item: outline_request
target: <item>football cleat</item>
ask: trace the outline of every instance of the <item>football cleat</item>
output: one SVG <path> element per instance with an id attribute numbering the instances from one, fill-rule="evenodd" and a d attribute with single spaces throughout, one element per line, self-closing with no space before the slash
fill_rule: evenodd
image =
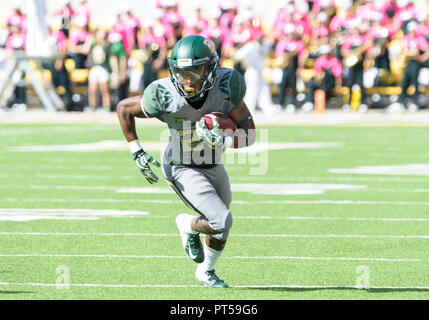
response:
<path id="1" fill-rule="evenodd" d="M 206 271 L 201 269 L 201 265 L 200 264 L 197 268 L 196 273 L 196 279 L 204 283 L 204 285 L 210 288 L 229 288 L 228 284 L 223 280 L 218 277 L 214 269 L 212 270 Z"/>
<path id="2" fill-rule="evenodd" d="M 187 215 L 179 215 L 176 219 L 176 224 L 179 230 L 185 252 L 189 257 L 192 260 L 197 263 L 202 263 L 204 260 L 204 252 L 199 233 L 194 234 L 186 232 L 186 226 L 183 224 L 188 223 L 188 220 L 183 218 Z"/>

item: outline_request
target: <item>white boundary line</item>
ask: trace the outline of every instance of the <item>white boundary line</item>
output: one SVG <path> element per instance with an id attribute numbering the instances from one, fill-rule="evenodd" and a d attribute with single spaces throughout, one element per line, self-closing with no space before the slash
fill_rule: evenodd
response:
<path id="1" fill-rule="evenodd" d="M 64 288 L 68 286 L 73 287 L 84 287 L 107 288 L 206 288 L 202 285 L 167 285 L 161 284 L 157 285 L 149 284 L 77 284 L 71 283 L 67 285 L 62 284 L 40 283 L 20 283 L 0 282 L 0 286 L 26 286 L 49 287 Z M 229 288 L 246 289 L 268 289 L 272 288 L 311 289 L 333 289 L 331 290 L 339 289 L 362 290 L 381 290 L 385 289 L 398 290 L 429 290 L 429 286 L 404 287 L 402 286 L 372 286 L 361 288 L 363 287 L 351 286 L 338 286 L 330 285 L 326 286 L 316 285 L 236 285 Z"/>
<path id="2" fill-rule="evenodd" d="M 304 257 L 282 256 L 226 256 L 222 259 L 235 260 L 311 260 L 315 261 L 320 260 L 360 261 L 389 262 L 427 262 L 429 259 L 408 259 L 378 258 L 364 258 L 342 257 Z M 0 257 L 29 257 L 52 258 L 89 258 L 132 259 L 190 259 L 186 256 L 167 256 L 159 255 L 161 256 L 139 255 L 114 255 L 112 254 L 108 255 L 86 254 L 0 254 Z"/>
<path id="3" fill-rule="evenodd" d="M 243 237 L 276 238 L 361 238 L 392 239 L 429 239 L 429 235 L 357 235 L 325 234 L 314 235 L 298 234 L 234 234 L 233 237 Z M 85 236 L 96 237 L 100 236 L 115 237 L 179 237 L 179 234 L 169 234 L 135 233 L 60 233 L 38 232 L 0 232 L 0 236 L 71 236 Z"/>

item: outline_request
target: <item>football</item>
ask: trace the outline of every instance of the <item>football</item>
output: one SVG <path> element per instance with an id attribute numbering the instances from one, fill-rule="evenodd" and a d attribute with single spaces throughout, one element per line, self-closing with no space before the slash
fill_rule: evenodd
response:
<path id="1" fill-rule="evenodd" d="M 228 136 L 226 135 L 232 136 L 235 132 L 237 129 L 237 127 L 234 121 L 230 118 L 226 114 L 218 112 L 215 112 L 208 114 L 203 117 L 206 125 L 209 130 L 212 130 L 214 126 L 214 119 L 217 119 L 219 123 L 222 130 L 224 136 Z"/>

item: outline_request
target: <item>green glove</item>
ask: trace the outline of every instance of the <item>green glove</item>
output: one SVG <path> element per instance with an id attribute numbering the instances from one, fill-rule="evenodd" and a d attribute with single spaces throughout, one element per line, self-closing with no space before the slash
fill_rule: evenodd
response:
<path id="1" fill-rule="evenodd" d="M 196 132 L 199 137 L 202 141 L 208 145 L 213 149 L 215 149 L 219 147 L 223 147 L 224 139 L 220 125 L 217 119 L 213 119 L 214 123 L 214 126 L 212 130 L 208 129 L 205 123 L 204 118 L 201 118 L 199 122 L 196 123 Z"/>
<path id="2" fill-rule="evenodd" d="M 149 163 L 151 163 L 156 166 L 160 168 L 160 165 L 153 157 L 148 154 L 142 149 L 132 154 L 134 160 L 135 160 L 138 167 L 150 184 L 157 183 L 159 179 L 155 173 L 152 170 L 149 165 Z"/>

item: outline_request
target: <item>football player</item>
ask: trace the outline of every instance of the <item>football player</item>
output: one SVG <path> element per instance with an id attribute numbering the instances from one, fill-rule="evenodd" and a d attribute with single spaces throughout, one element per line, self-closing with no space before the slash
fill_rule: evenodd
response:
<path id="1" fill-rule="evenodd" d="M 231 191 L 228 176 L 222 163 L 222 154 L 226 147 L 240 148 L 252 145 L 255 141 L 255 127 L 252 116 L 243 100 L 246 92 L 246 85 L 242 76 L 232 69 L 218 68 L 219 58 L 211 41 L 201 36 L 191 35 L 180 40 L 173 48 L 171 56 L 168 60 L 170 77 L 157 80 L 148 86 L 142 96 L 133 97 L 120 102 L 117 111 L 122 130 L 129 144 L 132 155 L 142 173 L 150 184 L 158 182 L 158 178 L 149 165 L 161 166 L 154 158 L 145 152 L 138 139 L 135 124 L 135 118 L 156 118 L 167 124 L 170 130 L 170 139 L 162 158 L 162 168 L 164 176 L 170 186 L 186 204 L 200 216 L 181 214 L 175 220 L 180 233 L 185 251 L 192 260 L 197 263 L 196 278 L 208 287 L 227 288 L 227 283 L 216 275 L 215 266 L 223 251 L 232 225 L 232 217 L 230 209 Z M 237 125 L 238 130 L 231 136 L 223 137 L 218 121 L 210 131 L 199 119 L 213 112 L 220 112 L 229 116 Z M 200 240 L 200 232 L 206 235 L 203 246 Z M 201 124 L 196 131 L 196 122 Z"/>

